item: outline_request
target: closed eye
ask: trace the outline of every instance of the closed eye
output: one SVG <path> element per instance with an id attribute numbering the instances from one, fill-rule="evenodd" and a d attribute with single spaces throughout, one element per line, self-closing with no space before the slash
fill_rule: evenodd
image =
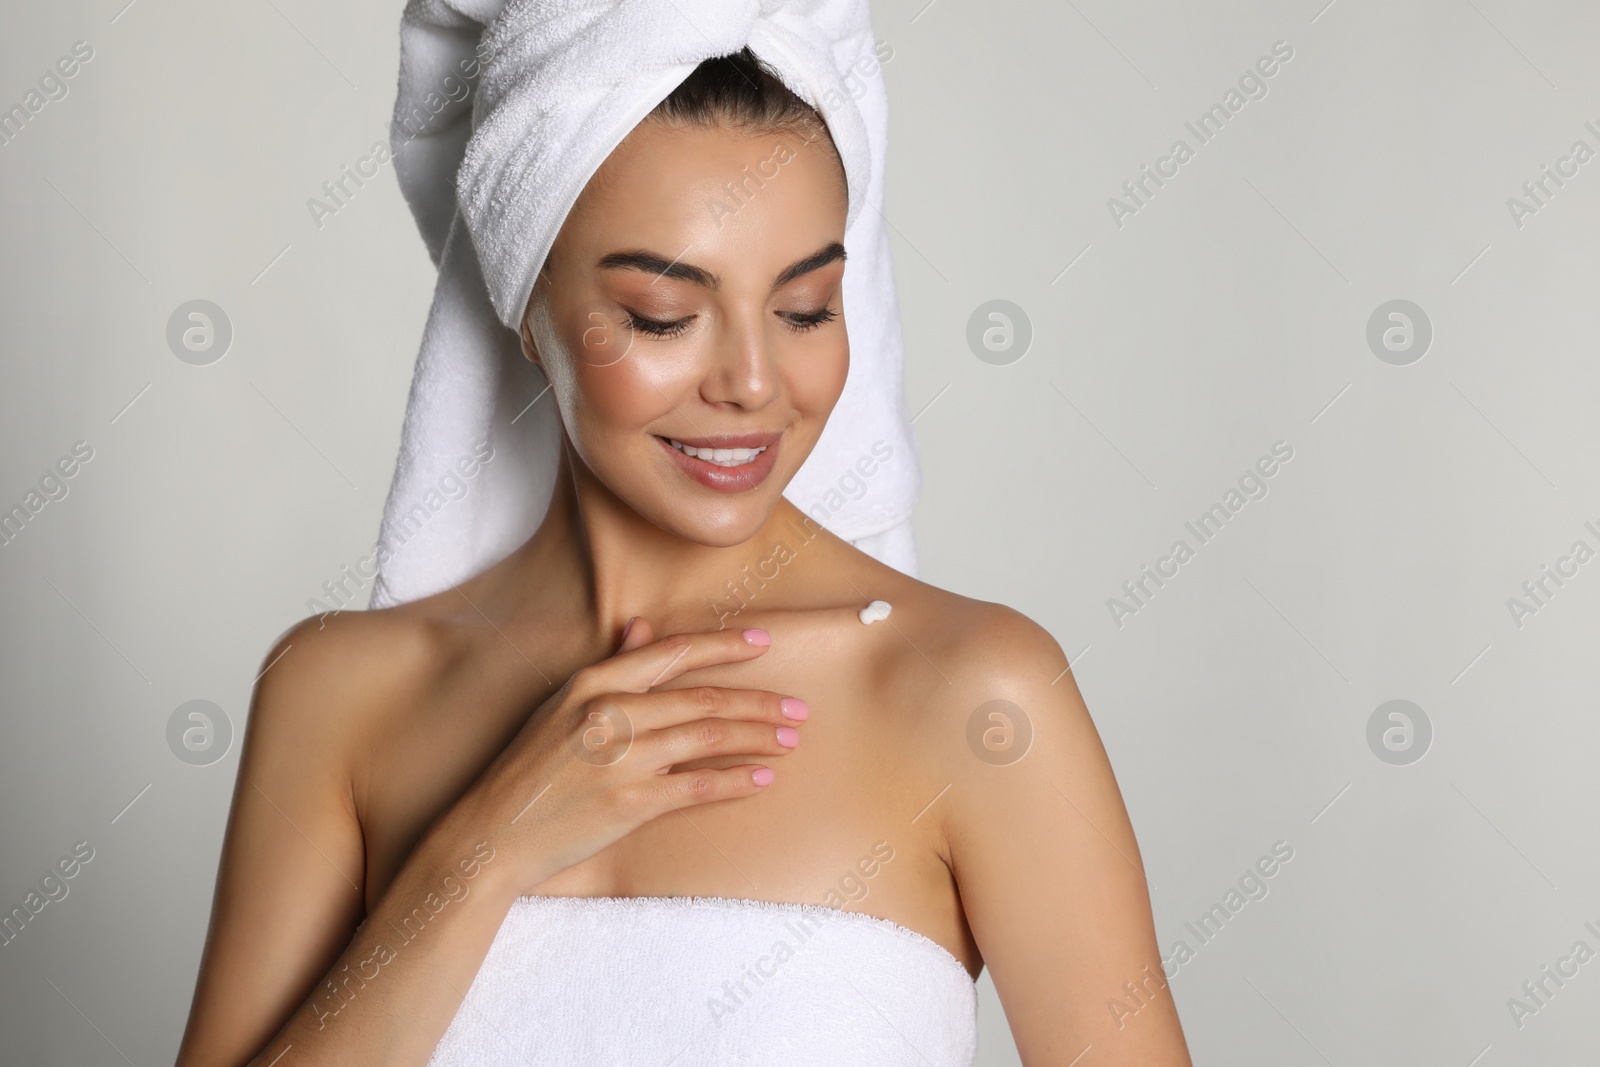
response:
<path id="1" fill-rule="evenodd" d="M 627 315 L 627 324 L 629 328 L 653 337 L 668 338 L 678 336 L 684 332 L 696 316 L 691 315 L 680 319 L 665 321 L 650 319 L 630 311 Z M 796 333 L 808 332 L 836 319 L 839 313 L 831 308 L 824 307 L 813 311 L 803 312 L 780 312 L 776 313 L 787 328 Z"/>
<path id="2" fill-rule="evenodd" d="M 628 324 L 629 328 L 654 337 L 674 337 L 684 332 L 695 316 L 691 315 L 680 319 L 665 322 L 646 318 L 628 311 Z"/>
<path id="3" fill-rule="evenodd" d="M 835 319 L 838 313 L 832 309 L 825 307 L 811 312 L 782 312 L 778 313 L 788 328 L 797 333 L 806 332 Z"/>

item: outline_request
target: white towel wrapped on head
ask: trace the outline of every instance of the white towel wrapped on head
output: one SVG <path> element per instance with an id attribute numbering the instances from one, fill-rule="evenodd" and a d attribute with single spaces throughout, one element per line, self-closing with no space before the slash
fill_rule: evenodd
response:
<path id="1" fill-rule="evenodd" d="M 833 532 L 907 573 L 916 573 L 909 523 L 921 481 L 902 388 L 903 346 L 883 204 L 887 100 L 865 0 L 410 0 L 402 19 L 400 88 L 391 132 L 398 178 L 440 274 L 413 377 L 397 466 L 385 509 L 372 604 L 377 608 L 439 592 L 483 570 L 522 544 L 543 518 L 554 482 L 560 438 L 558 417 L 542 373 L 522 357 L 516 333 L 533 281 L 574 201 L 615 146 L 703 60 L 749 47 L 790 89 L 822 114 L 843 163 L 849 192 L 843 301 L 852 362 L 845 388 L 816 447 L 785 491 L 787 497 Z M 457 95 L 449 80 L 474 88 Z"/>

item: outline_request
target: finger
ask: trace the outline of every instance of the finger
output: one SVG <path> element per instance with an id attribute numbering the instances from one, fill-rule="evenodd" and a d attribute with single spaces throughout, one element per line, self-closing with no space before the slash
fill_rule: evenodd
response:
<path id="1" fill-rule="evenodd" d="M 799 733 L 793 726 L 781 726 L 710 717 L 635 736 L 635 749 L 647 766 L 663 768 L 712 756 L 741 755 L 777 757 L 792 751 L 799 743 Z"/>
<path id="2" fill-rule="evenodd" d="M 809 717 L 809 709 L 803 700 L 766 690 L 698 686 L 671 690 L 655 689 L 646 694 L 614 693 L 602 698 L 621 707 L 638 731 L 658 730 L 713 716 L 722 718 L 793 726 Z"/>
<path id="3" fill-rule="evenodd" d="M 649 644 L 653 638 L 653 628 L 643 616 L 633 616 L 624 631 L 618 653 L 631 650 Z"/>
<path id="4" fill-rule="evenodd" d="M 747 661 L 762 655 L 771 642 L 770 635 L 762 629 L 728 630 L 672 634 L 638 648 L 623 652 L 579 671 L 573 677 L 573 690 L 579 694 L 592 695 L 608 692 L 646 692 L 689 671 L 716 664 Z"/>
<path id="5" fill-rule="evenodd" d="M 760 792 L 775 780 L 775 772 L 769 767 L 757 763 L 723 769 L 701 768 L 656 777 L 643 787 L 651 789 L 659 813 L 722 800 L 749 796 Z"/>

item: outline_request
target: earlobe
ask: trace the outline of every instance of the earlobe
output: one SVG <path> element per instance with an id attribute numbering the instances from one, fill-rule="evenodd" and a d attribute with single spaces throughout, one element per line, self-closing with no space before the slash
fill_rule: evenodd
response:
<path id="1" fill-rule="evenodd" d="M 542 370 L 544 369 L 532 334 L 530 322 L 535 310 L 535 301 L 540 299 L 540 286 L 548 283 L 545 267 L 541 269 L 535 279 L 535 283 L 525 304 L 520 323 L 519 334 L 523 357 Z"/>
<path id="2" fill-rule="evenodd" d="M 519 331 L 522 353 L 525 359 L 542 369 L 542 365 L 539 359 L 536 345 L 533 339 L 529 327 L 526 313 L 521 322 Z"/>

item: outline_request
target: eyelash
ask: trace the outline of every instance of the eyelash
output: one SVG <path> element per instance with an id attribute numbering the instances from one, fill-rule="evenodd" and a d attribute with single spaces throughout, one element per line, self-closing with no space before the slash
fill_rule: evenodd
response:
<path id="1" fill-rule="evenodd" d="M 792 332 L 801 333 L 807 332 L 833 320 L 837 317 L 837 312 L 830 308 L 825 307 L 815 311 L 800 313 L 784 313 L 785 324 Z"/>
<path id="2" fill-rule="evenodd" d="M 693 316 L 669 322 L 650 320 L 629 311 L 627 324 L 630 329 L 658 338 L 671 338 L 680 335 L 687 327 Z M 815 311 L 780 313 L 787 328 L 796 334 L 808 332 L 836 318 L 837 312 L 829 308 L 822 308 Z"/>

